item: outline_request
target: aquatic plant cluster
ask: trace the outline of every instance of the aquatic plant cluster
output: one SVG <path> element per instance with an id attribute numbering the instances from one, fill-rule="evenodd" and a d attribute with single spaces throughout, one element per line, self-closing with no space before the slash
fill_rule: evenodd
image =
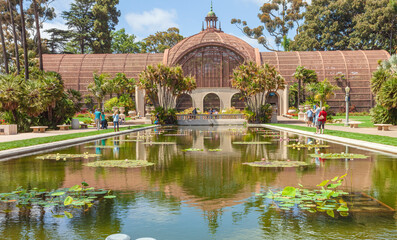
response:
<path id="1" fill-rule="evenodd" d="M 0 193 L 0 207 L 4 209 L 3 212 L 11 212 L 10 206 L 14 206 L 20 209 L 21 211 L 30 209 L 35 206 L 40 206 L 46 208 L 51 208 L 52 216 L 58 218 L 73 218 L 73 212 L 79 209 L 86 213 L 96 202 L 102 199 L 109 199 L 117 197 L 111 194 L 110 190 L 96 189 L 89 186 L 86 182 L 82 182 L 82 186 L 78 185 L 68 188 L 62 188 L 55 190 L 49 191 L 46 189 L 42 189 L 34 188 L 30 190 L 19 187 L 16 190 L 9 193 Z"/>
<path id="2" fill-rule="evenodd" d="M 300 167 L 309 166 L 309 164 L 305 162 L 299 161 L 291 161 L 287 160 L 289 161 L 265 161 L 247 162 L 242 164 L 248 165 L 254 167 L 275 168 L 284 167 Z"/>
<path id="3" fill-rule="evenodd" d="M 302 188 L 297 188 L 289 186 L 285 187 L 283 190 L 276 192 L 269 190 L 265 196 L 267 198 L 273 200 L 272 208 L 288 211 L 294 208 L 298 208 L 302 210 L 305 210 L 311 213 L 324 212 L 330 216 L 335 218 L 335 212 L 339 213 L 339 215 L 344 217 L 349 215 L 349 208 L 347 203 L 342 197 L 349 194 L 341 190 L 336 190 L 342 183 L 347 174 L 346 174 L 339 177 L 338 176 L 330 180 L 325 180 L 316 186 L 322 188 L 317 190 L 310 190 L 306 189 L 300 184 L 298 185 Z"/>
<path id="4" fill-rule="evenodd" d="M 323 154 L 325 153 L 317 154 L 311 154 L 310 157 L 317 157 L 325 159 L 364 159 L 368 158 L 368 156 L 360 154 L 347 153 L 343 153 L 343 152 L 341 153 L 331 153 Z"/>

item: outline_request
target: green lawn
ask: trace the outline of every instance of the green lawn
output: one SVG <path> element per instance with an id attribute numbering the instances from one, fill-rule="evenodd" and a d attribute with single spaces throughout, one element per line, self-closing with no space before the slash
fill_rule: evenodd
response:
<path id="1" fill-rule="evenodd" d="M 388 145 L 397 146 L 397 138 L 384 136 L 374 135 L 368 134 L 354 133 L 341 131 L 333 130 L 329 130 L 325 129 L 325 134 L 341 137 L 353 139 L 360 140 Z M 268 124 L 271 125 L 300 130 L 314 133 L 316 131 L 315 128 L 306 127 L 293 125 L 285 124 Z"/>
<path id="2" fill-rule="evenodd" d="M 5 142 L 0 144 L 0 151 L 3 150 L 18 148 L 23 147 L 32 146 L 47 143 L 55 142 L 65 140 L 73 139 L 77 138 L 97 135 L 107 133 L 114 132 L 114 130 L 112 129 L 108 129 L 106 130 L 95 131 L 85 132 L 75 133 L 62 135 L 47 137 L 36 138 L 30 139 L 13 141 L 9 142 Z M 139 125 L 127 127 L 122 127 L 121 126 L 120 131 L 131 129 L 139 128 L 143 127 L 152 126 L 152 124 L 142 124 L 144 125 Z"/>
<path id="3" fill-rule="evenodd" d="M 357 126 L 362 127 L 366 127 L 371 128 L 369 127 L 374 127 L 374 125 L 371 121 L 370 116 L 349 116 L 349 121 L 354 121 L 363 122 Z M 347 118 L 344 116 L 333 116 L 333 119 L 342 119 L 343 121 Z M 331 125 L 340 126 L 344 126 L 343 122 L 342 124 L 329 124 Z"/>

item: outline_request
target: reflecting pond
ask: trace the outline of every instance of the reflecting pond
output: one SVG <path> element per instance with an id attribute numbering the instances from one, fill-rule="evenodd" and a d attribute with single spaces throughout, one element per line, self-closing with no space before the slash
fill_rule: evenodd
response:
<path id="1" fill-rule="evenodd" d="M 153 129 L 96 141 L 47 153 L 74 154 L 88 153 L 103 155 L 87 159 L 60 161 L 35 158 L 43 154 L 0 162 L 0 193 L 14 191 L 16 187 L 54 189 L 71 187 L 84 181 L 92 187 L 113 190 L 117 198 L 101 200 L 87 211 L 81 211 L 72 218 L 53 218 L 52 209 L 34 207 L 25 211 L 6 211 L 11 203 L 0 203 L 0 239 L 105 239 L 108 235 L 121 232 L 130 235 L 132 239 L 147 237 L 158 239 L 345 239 L 392 239 L 397 237 L 397 218 L 395 212 L 374 210 L 371 204 L 377 200 L 380 205 L 395 209 L 397 204 L 397 157 L 390 156 L 318 140 L 285 132 L 263 132 L 261 128 L 225 127 L 174 127 Z M 350 203 L 362 206 L 347 217 L 331 217 L 323 213 L 311 213 L 296 208 L 286 211 L 271 207 L 273 202 L 261 195 L 270 189 L 281 190 L 287 186 L 297 187 L 301 185 L 309 189 L 314 189 L 324 180 L 348 173 L 340 189 L 358 196 Z M 82 165 L 92 161 L 118 159 L 146 160 L 156 165 L 143 168 L 93 168 Z M 308 163 L 309 167 L 262 168 L 243 165 L 247 162 L 275 160 L 286 161 L 300 161 Z M 367 154 L 367 159 L 333 159 L 311 158 L 310 153 L 342 153 Z M 329 145 L 329 148 L 312 149 L 286 147 L 296 141 L 304 144 L 311 143 Z M 235 144 L 239 142 L 265 142 L 268 144 Z M 184 149 L 197 150 L 183 152 Z"/>

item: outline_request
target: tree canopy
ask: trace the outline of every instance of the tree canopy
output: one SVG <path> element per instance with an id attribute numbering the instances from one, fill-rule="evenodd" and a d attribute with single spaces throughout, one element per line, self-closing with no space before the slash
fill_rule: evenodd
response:
<path id="1" fill-rule="evenodd" d="M 179 42 L 184 38 L 183 36 L 179 34 L 179 29 L 174 27 L 170 28 L 166 31 L 158 32 L 153 35 L 150 35 L 142 41 L 142 52 L 159 53 L 161 53 L 177 44 Z"/>

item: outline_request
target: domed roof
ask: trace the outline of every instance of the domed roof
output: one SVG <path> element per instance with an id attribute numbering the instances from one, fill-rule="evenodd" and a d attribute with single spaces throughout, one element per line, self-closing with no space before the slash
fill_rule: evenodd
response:
<path id="1" fill-rule="evenodd" d="M 170 65 L 176 64 L 180 59 L 182 57 L 194 49 L 206 46 L 221 46 L 229 49 L 234 51 L 246 60 L 255 60 L 255 49 L 246 42 L 239 38 L 229 34 L 227 34 L 217 29 L 207 29 L 197 34 L 190 37 L 186 38 L 177 44 L 169 50 L 168 58 L 167 63 Z"/>
<path id="2" fill-rule="evenodd" d="M 207 17 L 216 17 L 215 11 L 214 13 L 212 10 L 209 12 L 208 11 Z"/>

